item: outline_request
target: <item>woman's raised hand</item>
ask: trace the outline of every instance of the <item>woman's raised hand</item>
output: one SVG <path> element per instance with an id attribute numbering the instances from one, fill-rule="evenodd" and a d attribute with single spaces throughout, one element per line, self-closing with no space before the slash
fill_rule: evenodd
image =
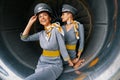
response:
<path id="1" fill-rule="evenodd" d="M 32 25 L 37 19 L 37 16 L 35 15 L 33 16 L 29 19 L 29 20 L 28 24 Z"/>
<path id="2" fill-rule="evenodd" d="M 37 17 L 35 14 L 34 16 L 33 16 L 30 18 L 28 23 L 22 35 L 28 35 L 32 26 L 32 24 L 36 21 Z"/>

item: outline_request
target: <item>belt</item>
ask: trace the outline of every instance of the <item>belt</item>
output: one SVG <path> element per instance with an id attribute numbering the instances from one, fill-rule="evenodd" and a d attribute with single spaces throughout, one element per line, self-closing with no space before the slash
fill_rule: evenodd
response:
<path id="1" fill-rule="evenodd" d="M 60 56 L 60 54 L 59 50 L 43 50 L 42 56 L 43 54 L 43 56 L 52 57 L 56 57 Z"/>
<path id="2" fill-rule="evenodd" d="M 75 50 L 76 49 L 76 45 L 66 44 L 66 49 L 71 50 Z"/>

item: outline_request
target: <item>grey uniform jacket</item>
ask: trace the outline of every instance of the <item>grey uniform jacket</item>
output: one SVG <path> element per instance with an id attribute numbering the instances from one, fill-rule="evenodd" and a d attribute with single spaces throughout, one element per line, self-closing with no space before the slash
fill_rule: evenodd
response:
<path id="1" fill-rule="evenodd" d="M 83 50 L 84 46 L 84 28 L 82 23 L 81 25 L 78 21 L 78 30 L 77 28 L 79 35 L 79 39 L 76 38 L 75 33 L 74 27 L 73 27 L 68 31 L 67 32 L 64 24 L 62 27 L 64 32 L 65 44 L 76 45 L 78 40 L 79 40 L 78 52 L 79 50 Z M 70 53 L 71 58 L 75 58 L 76 56 L 76 52 L 74 51 L 69 51 L 68 49 L 69 55 Z"/>
<path id="2" fill-rule="evenodd" d="M 24 35 L 21 36 L 21 40 L 26 41 L 35 41 L 39 40 L 40 45 L 42 49 L 49 50 L 59 50 L 64 60 L 65 61 L 69 60 L 69 56 L 67 51 L 65 45 L 62 34 L 59 32 L 58 31 L 56 28 L 53 28 L 51 31 L 51 36 L 48 40 L 47 37 L 47 35 L 45 31 L 45 30 L 39 32 L 32 35 L 26 36 L 27 35 L 22 36 Z M 41 75 L 37 76 L 36 75 L 38 74 L 35 74 L 34 74 L 29 77 L 26 79 L 24 80 L 34 80 L 34 79 L 36 80 L 36 77 L 38 78 L 40 78 L 40 80 L 54 80 L 62 73 L 63 67 L 62 61 L 60 56 L 56 57 L 48 57 L 41 55 L 37 65 L 37 67 L 35 71 L 36 73 L 39 72 L 40 72 L 39 74 L 41 74 L 42 71 L 42 74 L 42 75 Z M 47 75 L 43 75 L 43 74 L 45 74 Z M 50 73 L 48 72 L 51 71 Z M 53 76 L 52 74 L 53 72 Z"/>

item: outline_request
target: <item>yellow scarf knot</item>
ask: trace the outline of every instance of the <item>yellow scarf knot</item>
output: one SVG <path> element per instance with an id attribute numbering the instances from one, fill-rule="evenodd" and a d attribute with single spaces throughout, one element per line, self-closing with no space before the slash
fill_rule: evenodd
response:
<path id="1" fill-rule="evenodd" d="M 49 25 L 51 26 L 45 27 L 45 31 L 47 35 L 47 39 L 48 41 L 51 35 L 51 32 L 54 27 L 64 36 L 64 33 L 62 27 L 57 23 L 52 23 L 54 24 Z"/>

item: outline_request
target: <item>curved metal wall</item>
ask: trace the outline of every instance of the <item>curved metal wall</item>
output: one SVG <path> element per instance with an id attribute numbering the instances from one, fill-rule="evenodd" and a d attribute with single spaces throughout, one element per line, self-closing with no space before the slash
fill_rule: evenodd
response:
<path id="1" fill-rule="evenodd" d="M 54 12 L 57 18 L 56 17 L 55 21 L 60 21 L 60 17 L 59 16 L 61 15 L 60 8 L 63 3 L 67 3 L 72 5 L 76 7 L 79 11 L 79 13 L 75 18 L 83 24 L 84 24 L 85 28 L 85 36 L 86 40 L 85 49 L 81 57 L 86 59 L 85 63 L 79 67 L 80 72 L 81 70 L 81 75 L 77 75 L 75 74 L 73 69 L 66 67 L 64 72 L 60 77 L 58 80 L 64 80 L 62 79 L 69 80 L 74 80 L 72 79 L 81 80 L 97 80 L 118 79 L 120 78 L 116 75 L 119 75 L 119 71 L 120 65 L 119 67 L 120 61 L 119 63 L 120 52 L 119 48 L 120 44 L 120 35 L 119 37 L 120 31 L 120 21 L 119 23 L 120 17 L 119 19 L 120 14 L 119 7 L 120 1 L 118 0 L 102 0 L 98 1 L 94 0 L 93 1 L 89 0 L 55 0 L 57 1 L 49 0 L 35 0 L 37 1 L 29 0 L 23 1 L 19 0 L 19 1 L 14 0 L 10 1 L 5 0 L 1 0 L 0 3 L 0 75 L 2 79 L 9 80 L 20 80 L 25 77 L 33 73 L 34 71 L 35 66 L 40 55 L 42 51 L 37 42 L 26 43 L 21 41 L 19 36 L 25 27 L 29 18 L 32 14 L 34 5 L 39 2 L 44 2 L 48 3 L 52 7 L 54 11 L 58 12 Z"/>

